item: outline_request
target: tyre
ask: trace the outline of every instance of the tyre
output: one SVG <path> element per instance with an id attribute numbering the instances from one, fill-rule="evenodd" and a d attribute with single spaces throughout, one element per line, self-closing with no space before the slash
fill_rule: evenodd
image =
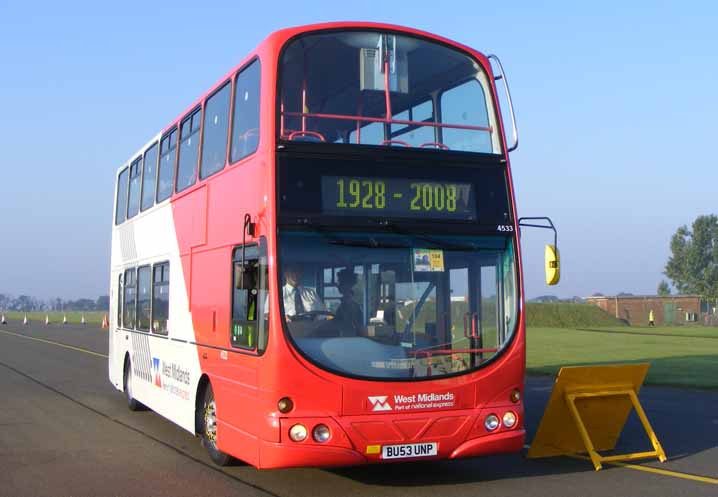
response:
<path id="1" fill-rule="evenodd" d="M 124 371 L 123 386 L 127 402 L 128 408 L 132 411 L 139 411 L 144 409 L 144 405 L 142 404 L 134 398 L 132 385 L 133 385 L 132 365 L 129 358 L 126 359 Z"/>
<path id="2" fill-rule="evenodd" d="M 217 447 L 217 411 L 216 404 L 211 385 L 207 383 L 200 409 L 197 414 L 199 418 L 199 434 L 202 444 L 207 451 L 212 461 L 219 466 L 227 466 L 232 462 L 233 458 L 229 455 L 221 451 Z"/>

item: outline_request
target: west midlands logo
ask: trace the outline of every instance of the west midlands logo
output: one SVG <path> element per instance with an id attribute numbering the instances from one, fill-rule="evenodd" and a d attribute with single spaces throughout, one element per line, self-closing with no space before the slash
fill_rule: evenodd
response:
<path id="1" fill-rule="evenodd" d="M 372 411 L 390 411 L 393 409 L 387 400 L 387 396 L 369 396 L 368 399 L 372 406 L 373 406 Z"/>
<path id="2" fill-rule="evenodd" d="M 161 373 L 160 364 L 160 359 L 158 358 L 153 357 L 152 369 L 153 371 L 154 380 L 154 384 L 159 387 L 162 387 Z"/>

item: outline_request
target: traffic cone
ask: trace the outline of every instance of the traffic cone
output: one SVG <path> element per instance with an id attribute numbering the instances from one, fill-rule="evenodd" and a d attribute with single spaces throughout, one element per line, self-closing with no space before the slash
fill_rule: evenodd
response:
<path id="1" fill-rule="evenodd" d="M 84 313 L 81 316 L 81 325 L 85 325 L 86 323 Z"/>
<path id="2" fill-rule="evenodd" d="M 23 321 L 23 325 L 28 325 L 29 320 L 28 319 L 27 314 L 25 314 L 24 317 Z"/>
<path id="3" fill-rule="evenodd" d="M 67 324 L 67 317 L 64 313 L 63 315 L 63 323 L 64 325 Z"/>
<path id="4" fill-rule="evenodd" d="M 49 316 L 50 315 L 46 314 L 45 323 L 45 325 L 49 325 Z"/>
<path id="5" fill-rule="evenodd" d="M 7 324 L 6 318 L 4 314 L 2 314 L 0 318 L 0 324 L 5 325 Z"/>
<path id="6" fill-rule="evenodd" d="M 108 318 L 106 313 L 103 317 L 102 324 L 101 326 L 104 330 L 104 328 L 108 328 L 109 324 L 108 323 Z"/>

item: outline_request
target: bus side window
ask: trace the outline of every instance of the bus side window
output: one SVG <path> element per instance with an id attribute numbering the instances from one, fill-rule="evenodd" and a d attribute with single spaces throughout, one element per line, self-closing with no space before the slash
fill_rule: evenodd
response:
<path id="1" fill-rule="evenodd" d="M 171 196 L 173 189 L 175 168 L 177 155 L 176 151 L 177 145 L 177 129 L 175 128 L 162 138 L 160 146 L 160 154 L 159 171 L 157 184 L 156 201 L 159 203 Z"/>
<path id="2" fill-rule="evenodd" d="M 259 60 L 255 60 L 238 74 L 235 83 L 235 88 L 231 145 L 230 162 L 234 163 L 256 151 L 259 141 L 260 97 L 260 65 Z"/>
<path id="3" fill-rule="evenodd" d="M 153 280 L 152 301 L 151 314 L 152 332 L 156 334 L 168 335 L 169 305 L 169 261 L 161 264 L 155 264 L 153 271 Z"/>
<path id="4" fill-rule="evenodd" d="M 201 109 L 198 108 L 182 121 L 180 129 L 179 154 L 176 182 L 176 192 L 182 191 L 195 184 L 197 177 L 197 170 L 199 146 L 199 135 L 201 115 Z"/>
<path id="5" fill-rule="evenodd" d="M 137 291 L 136 320 L 136 329 L 143 331 L 149 331 L 150 327 L 151 285 L 151 270 L 150 266 L 142 266 L 137 269 Z"/>
<path id="6" fill-rule="evenodd" d="M 135 325 L 136 293 L 135 283 L 136 273 L 134 268 L 125 271 L 124 282 L 123 307 L 123 327 L 129 329 L 134 329 Z"/>
<path id="7" fill-rule="evenodd" d="M 142 157 L 138 157 L 130 166 L 130 178 L 128 203 L 127 214 L 127 219 L 134 217 L 139 211 L 140 205 L 140 193 L 142 166 Z"/>
<path id="8" fill-rule="evenodd" d="M 157 142 L 149 147 L 145 153 L 143 163 L 142 183 L 141 194 L 141 211 L 144 211 L 149 208 L 154 204 L 155 194 L 156 172 L 157 174 L 158 149 Z"/>
<path id="9" fill-rule="evenodd" d="M 200 178 L 203 179 L 223 169 L 226 161 L 227 141 L 231 89 L 231 85 L 228 81 L 220 89 L 207 99 L 205 106 L 201 157 L 200 162 Z"/>
<path id="10" fill-rule="evenodd" d="M 115 224 L 120 224 L 125 221 L 126 217 L 127 206 L 128 180 L 129 169 L 125 168 L 118 176 L 117 189 Z"/>
<path id="11" fill-rule="evenodd" d="M 242 267 L 242 249 L 238 248 L 234 250 L 232 280 L 231 343 L 233 347 L 255 350 L 259 353 L 263 352 L 266 346 L 268 327 L 268 317 L 266 309 L 268 303 L 267 296 L 267 274 L 266 255 L 260 255 L 257 245 L 245 246 L 244 261 L 244 271 Z"/>
<path id="12" fill-rule="evenodd" d="M 122 319 L 123 307 L 122 303 L 123 301 L 123 273 L 120 273 L 118 277 L 118 281 L 117 304 L 117 319 L 116 328 L 123 328 L 123 323 Z"/>

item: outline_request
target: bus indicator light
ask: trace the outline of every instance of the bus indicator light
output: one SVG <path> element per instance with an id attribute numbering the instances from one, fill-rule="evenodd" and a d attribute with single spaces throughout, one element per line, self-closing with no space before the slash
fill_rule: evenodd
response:
<path id="1" fill-rule="evenodd" d="M 510 395 L 510 399 L 512 403 L 517 403 L 519 402 L 521 398 L 521 394 L 519 390 L 517 389 L 513 389 Z"/>
<path id="2" fill-rule="evenodd" d="M 293 401 L 288 397 L 284 397 L 278 401 L 278 409 L 281 413 L 285 414 L 290 412 L 293 408 Z"/>

